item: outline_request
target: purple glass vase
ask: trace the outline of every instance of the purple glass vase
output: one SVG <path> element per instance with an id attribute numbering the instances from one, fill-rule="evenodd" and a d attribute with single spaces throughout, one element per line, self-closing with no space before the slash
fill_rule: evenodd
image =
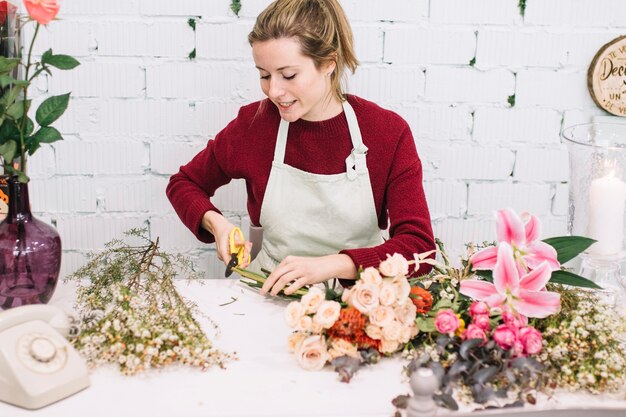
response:
<path id="1" fill-rule="evenodd" d="M 61 257 L 61 242 L 60 237 L 55 228 L 33 217 L 30 210 L 28 184 L 19 182 L 16 177 L 8 178 L 9 194 L 9 207 L 8 216 L 0 225 L 0 309 L 6 309 L 27 304 L 35 304 L 48 303 L 55 289 L 60 271 Z"/>

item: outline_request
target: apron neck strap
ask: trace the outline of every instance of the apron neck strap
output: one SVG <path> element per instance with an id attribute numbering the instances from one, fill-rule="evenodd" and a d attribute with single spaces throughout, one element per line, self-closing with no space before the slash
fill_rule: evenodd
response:
<path id="1" fill-rule="evenodd" d="M 353 148 L 352 154 L 364 154 L 367 152 L 367 148 L 363 143 L 362 136 L 354 110 L 347 100 L 342 103 L 342 105 L 347 122 Z M 281 118 L 277 136 L 277 139 L 274 156 L 274 161 L 283 163 L 285 152 L 289 126 L 290 123 Z"/>

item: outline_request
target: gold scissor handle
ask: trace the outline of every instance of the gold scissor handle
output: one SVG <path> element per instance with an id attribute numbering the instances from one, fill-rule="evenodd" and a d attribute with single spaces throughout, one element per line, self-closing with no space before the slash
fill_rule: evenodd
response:
<path id="1" fill-rule="evenodd" d="M 245 246 L 245 239 L 243 233 L 239 227 L 234 227 L 231 231 L 229 237 L 229 248 L 231 255 L 236 254 L 237 258 L 238 265 L 242 265 L 244 260 Z M 250 255 L 248 255 L 247 261 L 250 262 Z M 237 241 L 242 243 L 237 247 Z"/>

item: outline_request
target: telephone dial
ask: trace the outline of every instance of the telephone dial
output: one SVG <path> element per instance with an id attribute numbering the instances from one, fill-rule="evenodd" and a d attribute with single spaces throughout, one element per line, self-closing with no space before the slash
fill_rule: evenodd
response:
<path id="1" fill-rule="evenodd" d="M 71 327 L 69 318 L 60 308 L 49 305 L 27 305 L 0 312 L 0 400 L 15 405 L 29 409 L 40 408 L 69 396 L 89 386 L 89 380 L 87 368 L 83 360 L 66 339 Z"/>

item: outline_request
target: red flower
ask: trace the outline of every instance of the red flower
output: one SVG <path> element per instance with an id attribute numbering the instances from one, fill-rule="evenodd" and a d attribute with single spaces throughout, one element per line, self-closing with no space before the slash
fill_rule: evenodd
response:
<path id="1" fill-rule="evenodd" d="M 328 331 L 328 336 L 332 338 L 343 339 L 357 345 L 359 349 L 365 349 L 372 348 L 379 350 L 380 341 L 370 338 L 365 332 L 365 328 L 368 320 L 366 316 L 353 307 L 348 307 L 340 310 L 340 316 L 334 324 Z"/>
<path id="2" fill-rule="evenodd" d="M 0 25 L 4 25 L 9 14 L 13 14 L 17 11 L 17 7 L 11 3 L 7 1 L 0 1 Z"/>
<path id="3" fill-rule="evenodd" d="M 41 24 L 44 25 L 48 23 L 55 18 L 59 10 L 58 0 L 24 0 L 24 4 L 31 18 Z"/>
<path id="4" fill-rule="evenodd" d="M 432 307 L 433 299 L 431 294 L 426 290 L 420 287 L 411 287 L 410 296 L 413 303 L 417 308 L 417 314 L 425 314 L 429 312 Z"/>

